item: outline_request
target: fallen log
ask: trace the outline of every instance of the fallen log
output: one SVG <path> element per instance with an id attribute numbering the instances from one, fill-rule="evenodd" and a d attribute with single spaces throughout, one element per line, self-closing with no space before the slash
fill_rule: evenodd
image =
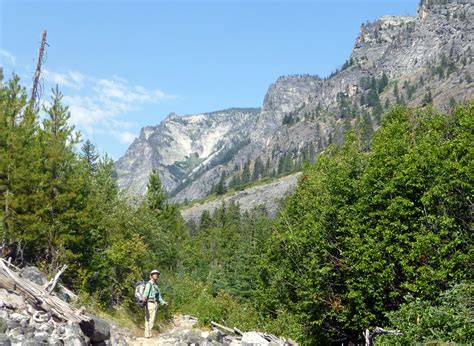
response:
<path id="1" fill-rule="evenodd" d="M 230 328 L 220 324 L 213 321 L 211 321 L 211 325 L 229 334 L 237 334 L 234 330 Z"/>
<path id="2" fill-rule="evenodd" d="M 19 277 L 14 271 L 10 270 L 5 262 L 2 258 L 0 261 L 0 287 L 8 290 L 17 292 L 31 305 L 37 309 L 49 313 L 55 318 L 62 321 L 70 321 L 82 323 L 90 323 L 91 319 L 87 316 L 79 313 L 78 309 L 61 300 L 59 297 L 53 295 L 44 288 L 37 284 Z"/>
<path id="3" fill-rule="evenodd" d="M 365 343 L 366 346 L 373 346 L 375 337 L 382 334 L 390 334 L 398 336 L 404 335 L 398 330 L 386 330 L 382 328 L 378 327 L 376 327 L 371 333 L 368 328 L 364 333 Z"/>

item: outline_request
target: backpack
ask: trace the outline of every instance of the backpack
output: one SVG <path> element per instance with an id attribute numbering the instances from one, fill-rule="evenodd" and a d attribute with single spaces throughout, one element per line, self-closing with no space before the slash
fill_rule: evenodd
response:
<path id="1" fill-rule="evenodd" d="M 144 308 L 146 304 L 146 301 L 144 295 L 143 296 L 146 286 L 149 282 L 144 281 L 140 281 L 135 284 L 135 298 L 136 304 L 142 308 Z"/>

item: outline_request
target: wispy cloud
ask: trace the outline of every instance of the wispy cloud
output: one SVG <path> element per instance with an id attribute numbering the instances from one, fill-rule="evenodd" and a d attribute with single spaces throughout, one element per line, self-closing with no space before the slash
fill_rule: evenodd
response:
<path id="1" fill-rule="evenodd" d="M 43 73 L 43 77 L 45 81 L 52 84 L 56 84 L 62 87 L 67 87 L 77 89 L 79 89 L 83 87 L 85 76 L 78 72 L 74 71 L 69 71 L 65 73 L 58 73 L 45 69 L 41 72 Z"/>
<path id="2" fill-rule="evenodd" d="M 76 71 L 69 71 L 62 73 L 46 70 L 43 76 L 45 81 L 49 85 L 58 84 L 65 94 L 63 101 L 69 108 L 71 115 L 71 122 L 88 137 L 106 134 L 114 137 L 123 144 L 129 144 L 135 139 L 135 134 L 130 131 L 137 124 L 119 119 L 120 117 L 134 111 L 139 110 L 142 105 L 149 103 L 154 103 L 177 97 L 157 89 L 148 89 L 140 85 L 134 85 L 122 78 L 115 76 L 108 78 L 99 78 L 88 76 Z"/>
<path id="3" fill-rule="evenodd" d="M 16 60 L 15 56 L 11 53 L 5 50 L 1 50 L 0 48 L 0 64 L 5 64 L 14 65 L 16 64 Z"/>

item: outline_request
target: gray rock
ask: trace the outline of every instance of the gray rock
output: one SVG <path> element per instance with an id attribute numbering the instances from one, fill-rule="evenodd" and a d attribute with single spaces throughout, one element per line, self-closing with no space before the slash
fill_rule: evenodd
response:
<path id="1" fill-rule="evenodd" d="M 20 328 L 20 323 L 18 321 L 10 319 L 8 319 L 7 322 L 7 329 L 9 330 L 13 330 L 19 328 Z"/>
<path id="2" fill-rule="evenodd" d="M 71 335 L 65 338 L 64 339 L 64 345 L 73 346 L 85 346 L 89 345 L 89 341 L 88 343 L 83 337 Z"/>
<path id="3" fill-rule="evenodd" d="M 188 344 L 198 344 L 198 345 L 203 342 L 207 340 L 206 339 L 205 337 L 204 339 L 200 332 L 194 331 L 189 331 L 182 337 L 182 341 Z"/>
<path id="4" fill-rule="evenodd" d="M 56 337 L 52 336 L 48 338 L 48 345 L 53 346 L 60 346 L 64 345 L 64 341 L 60 339 L 59 339 Z"/>
<path id="5" fill-rule="evenodd" d="M 75 346 L 82 345 L 88 345 L 90 342 L 89 338 L 83 333 L 79 324 L 80 323 L 74 322 L 68 322 L 67 324 L 63 326 L 64 330 L 64 333 L 62 333 L 65 345 L 69 345 L 70 344 Z M 62 331 L 57 331 L 60 332 Z"/>
<path id="6" fill-rule="evenodd" d="M 25 308 L 26 306 L 24 301 L 22 297 L 14 292 L 8 291 L 5 289 L 1 288 L 0 291 L 0 300 L 2 301 L 3 305 L 2 311 L 4 307 L 5 308 L 12 310 L 21 310 Z"/>
<path id="7" fill-rule="evenodd" d="M 0 317 L 0 334 L 2 334 L 6 332 L 8 328 L 7 321 L 8 320 L 4 320 L 6 319 Z"/>
<path id="8" fill-rule="evenodd" d="M 220 331 L 216 329 L 215 329 L 209 334 L 208 339 L 210 341 L 222 342 L 223 338 L 224 338 L 224 334 Z"/>
<path id="9" fill-rule="evenodd" d="M 46 275 L 40 271 L 37 267 L 31 266 L 29 267 L 25 267 L 21 269 L 19 273 L 20 277 L 21 277 L 37 284 L 42 286 L 48 282 Z"/>
<path id="10" fill-rule="evenodd" d="M 50 322 L 45 322 L 47 323 L 40 324 L 37 329 L 38 331 L 43 332 L 49 335 L 53 332 L 54 328 L 53 324 Z"/>
<path id="11" fill-rule="evenodd" d="M 110 331 L 110 327 L 108 323 L 102 319 L 94 316 L 90 323 L 80 323 L 80 327 L 83 333 L 90 338 L 91 343 L 97 343 L 109 340 L 111 335 Z"/>
<path id="12" fill-rule="evenodd" d="M 38 332 L 34 334 L 34 339 L 39 342 L 42 342 L 47 343 L 49 338 L 49 334 L 44 332 Z"/>
<path id="13" fill-rule="evenodd" d="M 3 333 L 1 334 L 0 335 L 0 346 L 10 346 L 11 344 L 10 338 L 5 334 Z"/>

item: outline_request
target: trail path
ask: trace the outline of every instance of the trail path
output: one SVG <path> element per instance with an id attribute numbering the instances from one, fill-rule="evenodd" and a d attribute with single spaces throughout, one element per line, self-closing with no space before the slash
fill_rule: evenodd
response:
<path id="1" fill-rule="evenodd" d="M 170 330 L 152 338 L 138 338 L 128 343 L 129 345 L 136 346 L 167 345 L 180 345 L 187 346 L 191 345 L 202 346 L 220 345 L 233 346 L 248 346 L 271 345 L 275 346 L 282 345 L 294 346 L 298 345 L 290 340 L 281 339 L 269 334 L 261 333 L 254 331 L 244 333 L 239 336 L 235 335 L 225 335 L 217 329 L 211 331 L 201 330 L 193 327 L 197 324 L 197 319 L 191 316 L 185 315 L 173 316 Z"/>
<path id="2" fill-rule="evenodd" d="M 166 345 L 187 345 L 194 344 L 205 345 L 206 339 L 208 339 L 210 333 L 205 331 L 193 330 L 194 325 L 198 322 L 196 319 L 190 316 L 184 315 L 180 315 L 178 316 L 174 316 L 172 322 L 172 326 L 170 330 L 164 333 L 158 335 L 152 338 L 148 338 L 140 337 L 130 342 L 129 345 L 136 346 Z M 212 345 L 211 341 L 207 344 Z"/>

